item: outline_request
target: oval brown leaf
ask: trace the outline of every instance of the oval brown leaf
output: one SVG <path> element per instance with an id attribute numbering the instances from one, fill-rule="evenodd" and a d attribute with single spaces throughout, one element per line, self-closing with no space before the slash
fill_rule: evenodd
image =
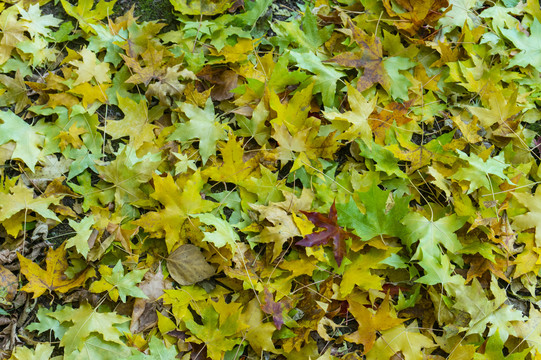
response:
<path id="1" fill-rule="evenodd" d="M 14 299 L 17 292 L 18 286 L 18 280 L 16 276 L 9 270 L 1 265 L 0 266 L 0 290 L 0 304 L 6 305 L 10 305 L 11 301 Z"/>
<path id="2" fill-rule="evenodd" d="M 169 272 L 173 279 L 181 285 L 191 285 L 209 278 L 215 274 L 215 268 L 208 263 L 198 247 L 191 244 L 182 245 L 170 254 L 167 259 L 167 267 Z"/>

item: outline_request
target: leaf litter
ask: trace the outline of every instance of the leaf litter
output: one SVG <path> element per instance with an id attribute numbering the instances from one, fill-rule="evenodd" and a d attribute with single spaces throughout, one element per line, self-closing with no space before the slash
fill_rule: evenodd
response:
<path id="1" fill-rule="evenodd" d="M 161 5 L 138 2 L 139 19 L 124 1 L 41 1 L 0 2 L 0 354 L 7 359 L 405 359 L 537 359 L 541 353 L 539 293 L 541 242 L 538 199 L 540 193 L 538 52 L 541 12 L 534 0 L 460 2 L 455 0 L 314 1 L 307 2 L 172 0 Z M 166 8 L 165 21 L 149 19 L 149 12 Z"/>

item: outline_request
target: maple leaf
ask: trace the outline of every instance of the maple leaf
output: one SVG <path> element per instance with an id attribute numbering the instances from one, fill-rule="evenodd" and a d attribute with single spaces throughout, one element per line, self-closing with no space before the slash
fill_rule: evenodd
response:
<path id="1" fill-rule="evenodd" d="M 346 253 L 346 245 L 345 240 L 351 238 L 355 239 L 357 236 L 344 230 L 337 222 L 337 211 L 334 201 L 327 216 L 317 212 L 309 212 L 301 211 L 313 224 L 320 228 L 324 228 L 325 230 L 307 235 L 295 244 L 307 247 L 317 246 L 327 244 L 332 240 L 332 243 L 334 256 L 338 266 L 340 266 L 343 258 Z"/>
<path id="2" fill-rule="evenodd" d="M 427 219 L 423 215 L 413 212 L 406 215 L 401 221 L 406 227 L 409 233 L 405 240 L 406 244 L 410 247 L 414 242 L 419 241 L 416 251 L 411 260 L 419 260 L 420 265 L 426 270 L 426 275 L 417 281 L 422 283 L 426 281 L 427 283 L 432 284 L 449 280 L 449 261 L 447 256 L 442 254 L 442 247 L 446 248 L 451 254 L 458 252 L 462 247 L 461 241 L 459 241 L 455 232 L 463 226 L 467 219 L 464 217 L 459 217 L 455 214 L 441 218 L 435 221 Z"/>
<path id="3" fill-rule="evenodd" d="M 77 252 L 86 257 L 89 251 L 89 239 L 94 230 L 92 228 L 95 222 L 93 216 L 86 216 L 79 222 L 70 219 L 69 224 L 75 231 L 75 236 L 69 238 L 65 243 L 67 248 L 75 246 L 77 250 Z"/>
<path id="4" fill-rule="evenodd" d="M 490 157 L 486 160 L 471 152 L 469 156 L 459 150 L 455 150 L 458 152 L 460 158 L 468 163 L 468 167 L 461 167 L 452 177 L 453 179 L 470 181 L 469 189 L 467 193 L 469 194 L 482 187 L 492 191 L 492 182 L 489 175 L 495 175 L 510 182 L 512 181 L 502 172 L 510 165 L 505 163 L 503 152 L 495 157 Z"/>
<path id="5" fill-rule="evenodd" d="M 359 344 L 364 346 L 363 352 L 366 353 L 370 351 L 376 340 L 376 334 L 381 331 L 391 329 L 407 320 L 397 318 L 389 301 L 389 295 L 388 293 L 383 301 L 378 307 L 375 313 L 369 309 L 366 305 L 358 302 L 353 295 L 347 298 L 349 306 L 348 311 L 353 315 L 359 326 L 359 328 L 354 332 L 345 336 L 345 340 Z"/>
<path id="6" fill-rule="evenodd" d="M 28 7 L 28 11 L 18 5 L 17 5 L 21 18 L 23 24 L 32 37 L 36 37 L 37 35 L 41 35 L 46 37 L 50 36 L 51 31 L 50 27 L 57 27 L 62 21 L 56 18 L 50 14 L 42 16 L 39 4 L 33 4 Z"/>
<path id="7" fill-rule="evenodd" d="M 529 36 L 516 29 L 501 29 L 501 33 L 511 41 L 520 51 L 510 59 L 509 67 L 516 66 L 527 67 L 529 64 L 539 71 L 541 71 L 541 63 L 540 59 L 541 51 L 538 45 L 538 40 L 541 35 L 541 24 L 536 17 L 530 27 L 531 34 Z"/>
<path id="8" fill-rule="evenodd" d="M 398 21 L 395 25 L 398 29 L 403 30 L 410 35 L 416 35 L 422 27 L 431 27 L 447 12 L 439 12 L 440 9 L 447 8 L 449 4 L 447 0 L 417 0 L 413 1 L 407 0 L 394 0 L 392 5 L 390 0 L 384 0 L 383 3 L 387 12 L 391 16 L 398 16 L 402 21 Z M 393 8 L 397 5 L 402 9 L 396 12 Z"/>
<path id="9" fill-rule="evenodd" d="M 15 103 L 15 113 L 18 114 L 28 105 L 32 103 L 28 96 L 25 82 L 20 70 L 17 70 L 14 78 L 0 73 L 0 83 L 6 90 L 0 98 L 0 106 L 10 106 Z"/>
<path id="10" fill-rule="evenodd" d="M 64 151 L 67 146 L 70 145 L 74 148 L 78 149 L 82 147 L 83 143 L 79 136 L 87 132 L 85 129 L 76 127 L 76 124 L 73 124 L 68 131 L 61 131 L 55 138 L 60 140 L 59 146 L 60 150 Z"/>
<path id="11" fill-rule="evenodd" d="M 264 305 L 261 306 L 262 311 L 267 314 L 272 315 L 274 324 L 279 331 L 284 323 L 284 319 L 283 312 L 288 310 L 292 307 L 285 298 L 284 298 L 277 302 L 274 300 L 273 295 L 266 287 L 264 290 L 265 296 L 265 300 Z"/>
<path id="12" fill-rule="evenodd" d="M 106 83 L 111 81 L 109 72 L 110 68 L 108 63 L 101 62 L 96 58 L 96 54 L 86 48 L 84 48 L 80 51 L 83 61 L 74 60 L 70 61 L 70 64 L 78 68 L 77 73 L 77 78 L 73 84 L 73 86 L 89 82 L 93 79 L 99 84 Z"/>
<path id="13" fill-rule="evenodd" d="M 33 172 L 41 152 L 40 148 L 43 144 L 43 136 L 32 127 L 11 111 L 0 111 L 0 119 L 2 122 L 0 125 L 0 145 L 4 144 L 10 141 L 15 141 L 15 149 L 10 157 L 16 159 L 21 159 L 30 169 Z"/>
<path id="14" fill-rule="evenodd" d="M 114 360 L 121 359 L 125 359 L 134 351 L 129 349 L 132 349 L 124 344 L 106 341 L 100 336 L 92 333 L 84 342 L 81 350 L 76 350 L 64 357 L 67 360 L 92 359 Z"/>
<path id="15" fill-rule="evenodd" d="M 356 254 L 352 256 L 352 262 L 346 266 L 340 286 L 340 293 L 342 296 L 346 296 L 350 294 L 356 286 L 364 290 L 368 290 L 373 289 L 378 290 L 382 290 L 382 277 L 372 273 L 371 269 L 383 269 L 389 267 L 383 261 L 400 249 L 398 248 L 383 250 L 374 248 L 370 248 L 370 250 L 364 254 Z"/>
<path id="16" fill-rule="evenodd" d="M 138 103 L 129 98 L 121 96 L 117 94 L 118 105 L 124 114 L 124 118 L 121 120 L 108 120 L 106 127 L 103 128 L 114 140 L 122 137 L 129 136 L 130 140 L 130 145 L 136 150 L 146 142 L 150 142 L 155 138 L 153 131 L 157 126 L 150 124 L 148 112 L 148 105 L 146 101 L 142 100 Z"/>
<path id="17" fill-rule="evenodd" d="M 538 200 L 541 196 L 541 187 L 537 187 L 534 196 L 528 193 L 516 192 L 512 193 L 518 201 L 527 207 L 529 211 L 526 213 L 521 215 L 515 216 L 512 225 L 516 230 L 525 230 L 531 228 L 535 228 L 535 243 L 537 247 L 541 246 L 541 204 Z"/>
<path id="18" fill-rule="evenodd" d="M 204 165 L 211 155 L 215 155 L 216 151 L 216 145 L 218 141 L 227 139 L 227 126 L 216 121 L 212 100 L 209 97 L 204 110 L 188 103 L 182 103 L 180 108 L 190 120 L 186 123 L 181 123 L 177 125 L 175 131 L 169 136 L 168 140 L 172 140 L 185 141 L 193 139 L 199 139 L 199 150 Z"/>
<path id="19" fill-rule="evenodd" d="M 349 140 L 360 138 L 367 144 L 371 144 L 373 135 L 368 118 L 375 108 L 377 97 L 373 97 L 372 100 L 366 100 L 361 93 L 349 84 L 347 85 L 348 93 L 348 100 L 351 110 L 344 113 L 332 112 L 324 112 L 324 116 L 333 122 L 333 126 L 337 126 L 338 121 L 344 121 L 351 124 L 343 133 L 337 136 L 336 140 L 344 139 Z"/>
<path id="20" fill-rule="evenodd" d="M 413 104 L 414 100 L 411 100 L 403 103 L 392 102 L 388 104 L 377 114 L 372 114 L 369 119 L 369 123 L 375 138 L 375 142 L 380 145 L 385 144 L 385 138 L 389 129 L 396 125 L 399 126 L 406 124 L 412 120 L 411 118 L 407 116 L 409 112 L 409 107 Z"/>
<path id="21" fill-rule="evenodd" d="M 229 245 L 235 254 L 236 248 L 236 242 L 240 240 L 238 234 L 234 230 L 232 226 L 226 221 L 215 216 L 209 213 L 199 214 L 192 216 L 199 219 L 203 223 L 214 227 L 215 231 L 209 232 L 204 231 L 205 236 L 202 240 L 213 243 L 217 247 L 221 247 Z"/>
<path id="22" fill-rule="evenodd" d="M 518 93 L 518 89 L 515 89 L 509 97 L 504 96 L 503 92 L 497 91 L 488 98 L 488 102 L 490 105 L 490 109 L 483 107 L 471 106 L 467 106 L 468 111 L 477 117 L 480 123 L 486 128 L 488 128 L 495 124 L 500 124 L 500 126 L 504 126 L 505 122 L 509 119 L 518 116 L 523 109 L 516 104 Z"/>
<path id="23" fill-rule="evenodd" d="M 115 159 L 111 163 L 95 166 L 99 172 L 101 177 L 115 186 L 115 200 L 118 205 L 122 206 L 147 197 L 141 189 L 142 184 L 148 183 L 157 167 L 162 162 L 160 153 L 154 154 L 150 152 L 141 157 L 138 157 L 135 149 L 129 146 L 125 146 L 120 148 Z"/>
<path id="24" fill-rule="evenodd" d="M 10 360 L 30 360 L 28 359 L 37 360 L 49 360 L 55 348 L 51 345 L 46 343 L 38 343 L 33 351 L 29 348 L 20 346 L 16 347 L 11 355 Z"/>
<path id="25" fill-rule="evenodd" d="M 334 99 L 336 92 L 336 82 L 344 75 L 343 72 L 337 70 L 332 66 L 323 63 L 319 57 L 312 53 L 299 53 L 293 50 L 291 54 L 300 68 L 316 73 L 314 90 L 321 93 L 323 104 L 330 107 L 334 105 L 335 100 Z"/>
<path id="26" fill-rule="evenodd" d="M 351 32 L 351 37 L 359 47 L 361 51 L 353 52 L 344 52 L 328 60 L 339 64 L 346 67 L 360 68 L 364 68 L 363 75 L 358 79 L 357 90 L 361 92 L 371 87 L 373 84 L 378 83 L 386 90 L 390 90 L 390 80 L 383 63 L 383 49 L 380 39 L 375 35 L 370 36 L 356 26 L 348 18 L 348 28 Z"/>
<path id="27" fill-rule="evenodd" d="M 400 325 L 394 327 L 390 329 L 381 331 L 381 335 L 376 341 L 373 347 L 366 355 L 366 360 L 371 360 L 392 358 L 397 353 L 401 353 L 404 358 L 408 360 L 419 360 L 423 359 L 423 348 L 429 348 L 434 346 L 433 340 L 424 335 L 419 332 L 416 320 L 407 327 Z"/>
<path id="28" fill-rule="evenodd" d="M 247 329 L 243 336 L 250 344 L 256 353 L 260 354 L 264 351 L 272 352 L 276 352 L 276 349 L 272 340 L 272 336 L 276 330 L 275 324 L 263 321 L 263 312 L 260 307 L 257 299 L 252 299 L 244 308 L 240 318 L 240 322 L 246 325 Z"/>
<path id="29" fill-rule="evenodd" d="M 220 151 L 222 158 L 222 164 L 219 163 L 211 167 L 207 167 L 202 173 L 203 176 L 207 176 L 215 181 L 224 182 L 228 182 L 236 184 L 242 184 L 243 180 L 251 176 L 257 176 L 256 172 L 259 168 L 259 158 L 256 156 L 247 160 L 244 156 L 244 151 L 241 143 L 236 141 L 236 140 L 231 133 L 229 139 L 226 143 L 222 143 L 220 147 Z"/>
<path id="30" fill-rule="evenodd" d="M 124 269 L 120 260 L 116 264 L 113 269 L 107 266 L 100 266 L 99 271 L 103 279 L 92 283 L 89 289 L 91 292 L 100 293 L 106 291 L 113 301 L 117 301 L 119 297 L 125 304 L 127 295 L 128 296 L 139 298 L 149 298 L 136 285 L 140 283 L 144 275 L 149 269 L 139 270 L 134 270 L 124 275 Z"/>
<path id="31" fill-rule="evenodd" d="M 113 7 L 117 0 L 113 0 L 108 2 L 104 0 L 100 0 L 93 11 L 94 1 L 90 0 L 86 0 L 78 1 L 75 7 L 66 0 L 61 0 L 62 5 L 67 14 L 77 19 L 82 30 L 88 33 L 94 32 L 93 28 L 90 26 L 98 23 L 102 19 L 113 14 Z"/>
<path id="32" fill-rule="evenodd" d="M 148 212 L 133 223 L 140 226 L 148 231 L 156 233 L 165 232 L 165 239 L 169 253 L 180 241 L 180 229 L 183 222 L 191 215 L 209 211 L 215 208 L 217 204 L 207 200 L 203 200 L 200 194 L 203 186 L 200 172 L 198 171 L 190 176 L 186 176 L 183 180 L 176 183 L 170 175 L 164 178 L 154 174 L 153 179 L 155 191 L 149 196 L 158 201 L 164 208 L 155 212 Z"/>
<path id="33" fill-rule="evenodd" d="M 49 248 L 46 258 L 46 270 L 41 269 L 37 264 L 17 253 L 21 267 L 21 272 L 30 282 L 20 289 L 26 292 L 34 292 L 33 298 L 37 298 L 47 291 L 51 293 L 55 291 L 59 293 L 65 293 L 75 288 L 82 286 L 87 278 L 88 270 L 84 271 L 71 279 L 68 278 L 65 273 L 68 267 L 68 263 L 65 255 L 65 242 L 58 249 Z"/>
<path id="34" fill-rule="evenodd" d="M 173 345 L 168 348 L 165 346 L 164 341 L 160 340 L 156 337 L 152 337 L 148 343 L 149 347 L 150 356 L 140 353 L 130 356 L 127 360 L 173 360 L 177 359 L 178 352 Z"/>
<path id="35" fill-rule="evenodd" d="M 194 2 L 183 0 L 172 0 L 171 3 L 174 7 L 176 11 L 178 11 L 183 14 L 190 15 L 209 15 L 207 16 L 216 15 L 224 12 L 232 6 L 233 0 L 201 0 Z"/>
<path id="36" fill-rule="evenodd" d="M 48 314 L 53 318 L 59 321 L 63 326 L 67 327 L 67 329 L 61 338 L 60 345 L 64 347 L 64 351 L 69 354 L 77 350 L 81 351 L 84 348 L 86 340 L 93 335 L 99 334 L 106 341 L 122 345 L 124 344 L 120 338 L 124 334 L 114 325 L 125 323 L 130 319 L 112 312 L 99 312 L 94 309 L 87 303 L 82 303 L 79 308 L 75 309 L 68 307 L 62 308 L 64 309 Z"/>
<path id="37" fill-rule="evenodd" d="M 392 198 L 394 206 L 388 208 L 387 203 L 389 199 L 390 191 L 383 191 L 374 183 L 369 191 L 357 193 L 359 199 L 366 209 L 365 214 L 361 213 L 356 203 L 352 200 L 344 204 L 339 204 L 337 208 L 338 214 L 338 223 L 342 226 L 355 230 L 355 232 L 362 240 L 369 240 L 376 236 L 383 235 L 395 236 L 398 237 L 403 234 L 404 229 L 400 223 L 402 219 L 408 212 L 409 197 Z"/>
<path id="38" fill-rule="evenodd" d="M 20 230 L 22 230 L 27 214 L 34 212 L 44 218 L 60 222 L 60 220 L 53 211 L 48 208 L 52 205 L 59 205 L 61 199 L 57 196 L 45 197 L 40 197 L 34 198 L 34 191 L 23 184 L 23 181 L 19 180 L 15 186 L 11 186 L 8 191 L 0 192 L 0 220 L 8 233 L 13 236 L 17 236 Z"/>
<path id="39" fill-rule="evenodd" d="M 199 314 L 201 317 L 201 325 L 189 318 L 184 320 L 185 325 L 193 335 L 187 340 L 199 343 L 204 342 L 208 349 L 208 354 L 211 359 L 221 359 L 223 352 L 230 350 L 239 343 L 240 339 L 239 326 L 240 328 L 239 317 L 240 313 L 233 314 L 222 320 L 225 314 L 217 312 L 212 305 L 208 304 Z"/>

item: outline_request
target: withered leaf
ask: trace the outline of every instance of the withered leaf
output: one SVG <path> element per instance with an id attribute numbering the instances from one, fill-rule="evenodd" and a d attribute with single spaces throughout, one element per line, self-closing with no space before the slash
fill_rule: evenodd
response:
<path id="1" fill-rule="evenodd" d="M 191 244 L 182 245 L 170 254 L 167 259 L 167 267 L 169 272 L 173 279 L 181 285 L 191 285 L 209 278 L 215 274 L 215 269 L 206 261 L 205 257 L 201 252 L 199 248 Z"/>

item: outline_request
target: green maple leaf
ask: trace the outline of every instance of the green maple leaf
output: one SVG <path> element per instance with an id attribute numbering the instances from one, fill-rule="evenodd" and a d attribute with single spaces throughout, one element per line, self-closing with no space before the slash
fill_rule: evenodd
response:
<path id="1" fill-rule="evenodd" d="M 334 99 L 336 92 L 336 84 L 344 74 L 343 72 L 336 70 L 332 65 L 322 63 L 322 60 L 312 52 L 303 53 L 295 51 L 291 51 L 291 55 L 295 60 L 299 68 L 307 70 L 315 74 L 315 82 L 314 91 L 322 94 L 322 100 L 324 105 L 330 107 L 334 106 Z"/>
<path id="2" fill-rule="evenodd" d="M 161 153 L 150 153 L 150 152 L 139 158 L 136 153 L 135 149 L 129 146 L 121 148 L 117 154 L 116 158 L 108 164 L 96 166 L 102 178 L 106 181 L 115 185 L 115 202 L 121 206 L 140 200 L 146 199 L 147 195 L 140 189 L 141 185 L 149 182 L 158 166 L 161 162 Z"/>
<path id="3" fill-rule="evenodd" d="M 195 139 L 199 139 L 199 150 L 204 165 L 209 157 L 216 154 L 216 146 L 218 141 L 227 139 L 227 125 L 217 122 L 211 98 L 209 96 L 204 110 L 194 105 L 187 103 L 182 103 L 180 108 L 190 120 L 186 123 L 182 123 L 178 124 L 175 131 L 169 136 L 168 141 L 172 140 L 185 141 Z"/>
<path id="4" fill-rule="evenodd" d="M 316 16 L 312 12 L 308 5 L 301 21 L 297 20 L 289 21 L 282 21 L 271 24 L 271 27 L 279 37 L 280 46 L 283 43 L 288 42 L 296 44 L 303 51 L 311 51 L 317 53 L 324 42 L 328 40 L 332 33 L 333 29 L 332 24 L 321 29 L 318 29 Z"/>
<path id="5" fill-rule="evenodd" d="M 77 350 L 69 354 L 64 354 L 64 360 L 112 360 L 127 359 L 131 352 L 131 348 L 125 345 L 114 342 L 104 341 L 100 335 L 90 335 L 84 342 L 82 350 Z"/>
<path id="6" fill-rule="evenodd" d="M 475 360 L 489 359 L 496 360 L 523 360 L 530 351 L 530 348 L 525 349 L 522 351 L 504 355 L 504 342 L 501 338 L 497 330 L 496 333 L 488 338 L 485 346 L 485 350 L 484 354 L 475 353 Z"/>
<path id="7" fill-rule="evenodd" d="M 0 146 L 10 141 L 14 141 L 16 144 L 11 159 L 21 159 L 30 169 L 33 172 L 41 152 L 40 148 L 43 144 L 44 138 L 31 126 L 11 111 L 0 111 L 0 119 L 2 122 L 0 125 Z"/>
<path id="8" fill-rule="evenodd" d="M 62 337 L 60 342 L 60 346 L 64 347 L 65 354 L 69 354 L 77 350 L 82 351 L 86 340 L 92 335 L 101 335 L 104 340 L 122 345 L 124 344 L 120 338 L 124 334 L 114 325 L 126 323 L 130 319 L 112 312 L 101 313 L 94 309 L 87 303 L 84 303 L 77 309 L 68 307 L 50 314 L 49 315 L 57 320 L 68 328 Z"/>
<path id="9" fill-rule="evenodd" d="M 512 181 L 502 172 L 511 165 L 505 163 L 504 154 L 502 151 L 498 156 L 489 158 L 485 161 L 474 153 L 469 156 L 459 150 L 456 150 L 462 160 L 466 161 L 469 166 L 467 167 L 461 167 L 456 173 L 451 176 L 452 179 L 461 180 L 466 180 L 470 181 L 470 186 L 467 195 L 482 187 L 492 191 L 491 181 L 489 175 L 495 175 L 510 182 Z"/>
<path id="10" fill-rule="evenodd" d="M 99 53 L 102 49 L 106 49 L 106 54 L 103 59 L 104 61 L 113 64 L 116 68 L 122 60 L 120 53 L 122 53 L 122 48 L 116 44 L 121 43 L 128 37 L 128 32 L 125 28 L 113 33 L 111 28 L 102 24 L 98 24 L 91 26 L 97 34 L 88 39 L 89 43 L 87 49 L 96 53 Z"/>
<path id="11" fill-rule="evenodd" d="M 10 360 L 49 360 L 54 350 L 53 346 L 47 343 L 38 343 L 34 350 L 30 349 L 26 347 L 16 347 L 11 355 Z"/>
<path id="12" fill-rule="evenodd" d="M 365 208 L 365 213 L 361 212 L 353 199 L 346 203 L 337 205 L 338 215 L 338 223 L 342 226 L 355 230 L 355 233 L 364 240 L 369 240 L 376 236 L 385 235 L 399 237 L 404 233 L 404 227 L 400 222 L 409 211 L 409 197 L 400 197 L 394 199 L 394 204 L 389 210 L 387 205 L 389 198 L 390 191 L 381 190 L 375 183 L 369 191 L 356 193 L 361 202 Z"/>
<path id="13" fill-rule="evenodd" d="M 390 79 L 390 94 L 393 99 L 400 99 L 405 101 L 409 99 L 408 93 L 408 89 L 411 83 L 400 71 L 407 70 L 415 66 L 416 63 L 407 58 L 403 57 L 391 57 L 383 59 L 383 66 L 388 75 Z"/>
<path id="14" fill-rule="evenodd" d="M 535 18 L 530 28 L 530 34 L 529 36 L 516 29 L 501 29 L 502 34 L 510 40 L 521 51 L 512 57 L 509 63 L 509 67 L 518 66 L 525 67 L 529 65 L 533 66 L 536 70 L 541 71 L 541 24 L 537 18 Z"/>
<path id="15" fill-rule="evenodd" d="M 240 240 L 238 235 L 233 228 L 228 222 L 209 213 L 199 214 L 193 216 L 197 218 L 203 223 L 209 225 L 214 226 L 215 230 L 211 232 L 204 231 L 205 236 L 202 240 L 213 243 L 217 247 L 222 247 L 228 245 L 230 245 L 233 252 L 235 252 L 236 248 L 236 241 Z"/>
<path id="16" fill-rule="evenodd" d="M 85 172 L 76 178 L 79 185 L 69 182 L 66 184 L 75 192 L 84 197 L 82 207 L 85 212 L 89 210 L 91 206 L 103 206 L 115 200 L 114 199 L 115 189 L 110 186 L 103 181 L 97 183 L 92 185 L 91 175 L 89 172 Z"/>
<path id="17" fill-rule="evenodd" d="M 176 350 L 174 345 L 167 348 L 162 340 L 159 340 L 155 335 L 149 340 L 149 345 L 150 355 L 146 355 L 140 352 L 136 354 L 129 357 L 128 360 L 175 360 L 178 353 Z"/>
<path id="18" fill-rule="evenodd" d="M 467 328 L 466 335 L 475 334 L 483 334 L 486 330 L 487 326 L 490 327 L 488 336 L 494 335 L 497 331 L 502 342 L 506 341 L 510 335 L 516 336 L 516 330 L 512 325 L 513 320 L 522 322 L 524 318 L 521 311 L 506 303 L 508 299 L 505 289 L 501 289 L 493 275 L 490 287 L 492 294 L 489 299 L 485 291 L 477 279 L 473 280 L 470 286 L 465 286 L 462 278 L 456 276 L 455 281 L 446 285 L 446 290 L 455 297 L 455 303 L 453 308 L 469 313 L 472 316 Z"/>
<path id="19" fill-rule="evenodd" d="M 36 35 L 41 35 L 47 37 L 49 37 L 51 33 L 50 27 L 57 27 L 63 21 L 56 18 L 52 15 L 41 15 L 40 7 L 39 4 L 33 4 L 28 7 L 28 11 L 18 5 L 17 6 L 25 27 L 32 37 L 36 37 Z"/>
<path id="20" fill-rule="evenodd" d="M 138 298 L 149 298 L 136 285 L 140 283 L 144 275 L 149 269 L 139 270 L 134 270 L 124 275 L 124 269 L 120 259 L 112 270 L 106 266 L 100 266 L 100 274 L 102 275 L 102 279 L 96 282 L 93 282 L 89 290 L 96 293 L 100 293 L 105 291 L 109 292 L 110 297 L 116 302 L 120 296 L 121 301 L 125 303 L 126 301 L 126 296 L 130 296 Z"/>
<path id="21" fill-rule="evenodd" d="M 450 276 L 451 266 L 448 256 L 441 253 L 445 247 L 451 254 L 456 254 L 462 247 L 461 241 L 459 241 L 455 232 L 463 226 L 467 219 L 466 217 L 459 217 L 455 214 L 443 217 L 435 221 L 427 219 L 421 214 L 415 212 L 411 212 L 403 218 L 401 222 L 406 226 L 408 234 L 404 239 L 409 248 L 413 243 L 418 241 L 416 253 L 412 256 L 412 260 L 419 260 L 419 264 L 425 269 L 425 276 L 417 280 L 417 282 L 424 283 L 431 285 L 438 283 L 445 283 L 450 281 Z"/>
<path id="22" fill-rule="evenodd" d="M 75 246 L 78 253 L 86 257 L 89 251 L 89 246 L 88 241 L 93 231 L 92 227 L 95 222 L 92 215 L 85 217 L 79 222 L 69 219 L 69 224 L 74 230 L 76 234 L 75 236 L 68 239 L 66 243 L 66 248 L 69 248 Z"/>
<path id="23" fill-rule="evenodd" d="M 38 331 L 38 334 L 41 334 L 47 331 L 53 331 L 55 338 L 62 338 L 64 334 L 67 330 L 67 328 L 61 324 L 58 320 L 50 316 L 51 312 L 51 309 L 48 309 L 42 306 L 41 305 L 36 313 L 36 317 L 39 322 L 34 322 L 27 326 L 25 330 L 32 331 Z M 56 311 L 64 310 L 64 306 L 60 305 L 56 307 Z"/>
<path id="24" fill-rule="evenodd" d="M 231 349 L 240 342 L 240 338 L 231 337 L 236 334 L 239 325 L 238 320 L 238 314 L 230 316 L 226 319 L 219 322 L 220 314 L 215 310 L 213 306 L 209 305 L 202 310 L 200 314 L 202 321 L 201 325 L 196 322 L 192 319 L 184 320 L 185 325 L 193 335 L 187 341 L 205 342 L 208 349 L 208 354 L 211 359 L 220 359 L 223 352 Z"/>

